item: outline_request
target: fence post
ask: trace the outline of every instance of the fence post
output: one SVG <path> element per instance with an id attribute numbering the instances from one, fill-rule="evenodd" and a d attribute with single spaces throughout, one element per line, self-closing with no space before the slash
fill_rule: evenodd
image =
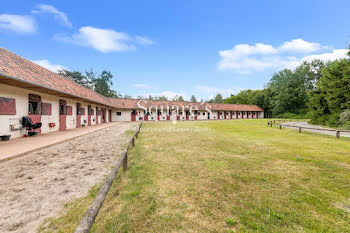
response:
<path id="1" fill-rule="evenodd" d="M 282 125 L 280 125 L 280 129 L 282 129 Z"/>
<path id="2" fill-rule="evenodd" d="M 340 137 L 340 131 L 336 131 L 336 139 L 339 139 Z"/>
<path id="3" fill-rule="evenodd" d="M 135 139 L 134 137 L 132 140 L 132 145 L 134 148 L 134 143 Z"/>
<path id="4" fill-rule="evenodd" d="M 299 127 L 299 133 L 303 132 L 302 131 L 302 129 L 301 131 L 302 127 Z"/>
<path id="5" fill-rule="evenodd" d="M 271 122 L 270 126 L 272 127 L 273 123 Z"/>
<path id="6" fill-rule="evenodd" d="M 123 161 L 123 170 L 126 171 L 127 169 L 128 157 L 128 153 L 129 152 L 125 151 L 125 157 Z"/>

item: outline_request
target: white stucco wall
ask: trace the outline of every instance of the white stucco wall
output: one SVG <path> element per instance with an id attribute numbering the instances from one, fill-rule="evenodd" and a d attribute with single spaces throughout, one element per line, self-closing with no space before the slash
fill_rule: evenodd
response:
<path id="1" fill-rule="evenodd" d="M 0 135 L 10 134 L 12 138 L 23 137 L 26 133 L 25 129 L 14 130 L 10 130 L 10 125 L 14 125 L 18 128 L 21 128 L 21 121 L 23 116 L 28 116 L 28 101 L 29 103 L 28 95 L 33 94 L 40 95 L 42 103 L 50 103 L 52 108 L 52 115 L 41 115 L 41 124 L 42 122 L 41 132 L 42 134 L 57 131 L 59 130 L 59 100 L 62 99 L 66 100 L 68 106 L 72 106 L 72 116 L 66 115 L 66 128 L 69 129 L 76 128 L 76 105 L 78 101 L 72 99 L 64 98 L 58 96 L 46 94 L 34 91 L 2 84 L 0 84 L 0 97 L 12 98 L 16 100 L 16 115 L 0 115 Z M 82 107 L 85 108 L 85 115 L 81 115 L 81 124 L 88 125 L 87 121 L 87 117 L 88 103 L 80 102 Z M 55 123 L 55 127 L 49 127 L 49 123 Z M 96 108 L 96 105 L 90 104 L 93 110 Z M 95 116 L 96 112 L 94 112 L 94 116 L 90 117 L 93 119 Z M 92 120 L 91 123 L 93 125 L 96 123 Z M 86 120 L 86 123 L 83 121 Z"/>
<path id="2" fill-rule="evenodd" d="M 132 112 L 131 110 L 127 110 L 113 109 L 112 112 L 112 121 L 131 121 L 131 112 Z M 117 112 L 121 112 L 121 115 L 117 115 Z"/>

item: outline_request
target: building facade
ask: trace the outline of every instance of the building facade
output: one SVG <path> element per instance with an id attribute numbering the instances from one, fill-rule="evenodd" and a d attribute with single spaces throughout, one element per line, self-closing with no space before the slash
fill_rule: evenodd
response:
<path id="1" fill-rule="evenodd" d="M 38 130 L 38 134 L 83 127 L 115 121 L 139 121 L 202 120 L 248 119 L 264 118 L 264 112 L 260 107 L 253 105 L 219 104 L 166 101 L 157 101 L 110 98 L 100 95 L 42 67 L 4 49 L 0 48 L 0 136 L 9 134 L 13 138 L 23 137 L 28 131 L 21 125 L 22 117 L 27 116 L 35 123 L 41 122 L 42 126 Z"/>

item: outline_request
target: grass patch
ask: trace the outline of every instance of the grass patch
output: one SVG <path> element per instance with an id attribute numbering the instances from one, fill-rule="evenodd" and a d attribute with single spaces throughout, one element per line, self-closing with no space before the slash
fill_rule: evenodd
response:
<path id="1" fill-rule="evenodd" d="M 147 128 L 168 128 L 174 126 L 168 122 L 145 123 L 134 148 L 129 151 L 129 171 L 120 174 L 113 184 L 93 227 L 91 232 L 235 232 L 239 231 L 284 232 L 350 232 L 350 175 L 350 143 L 346 140 L 310 133 L 298 133 L 290 129 L 283 130 L 266 126 L 267 120 L 236 120 L 232 121 L 178 122 L 177 127 L 193 128 L 192 132 L 162 131 L 146 131 Z M 72 213 L 58 217 L 59 221 L 51 221 L 47 231 L 72 232 L 82 216 L 80 206 L 88 200 L 82 199 L 69 204 Z M 195 127 L 208 127 L 210 131 L 196 131 Z"/>

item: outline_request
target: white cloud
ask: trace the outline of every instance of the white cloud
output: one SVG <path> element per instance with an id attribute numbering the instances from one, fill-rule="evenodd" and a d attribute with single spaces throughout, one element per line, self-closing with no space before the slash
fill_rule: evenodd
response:
<path id="1" fill-rule="evenodd" d="M 347 56 L 348 50 L 346 49 L 336 49 L 328 53 L 318 54 L 306 56 L 301 59 L 304 61 L 311 61 L 317 59 L 325 61 L 334 61 L 338 59 L 346 58 Z"/>
<path id="2" fill-rule="evenodd" d="M 36 24 L 34 18 L 30 16 L 24 15 L 0 14 L 0 28 L 16 32 L 23 33 L 32 33 L 36 32 Z"/>
<path id="3" fill-rule="evenodd" d="M 133 84 L 132 86 L 136 88 L 145 89 L 151 89 L 152 87 L 150 85 L 146 84 L 139 83 L 137 84 Z"/>
<path id="4" fill-rule="evenodd" d="M 279 48 L 282 51 L 288 51 L 292 52 L 305 53 L 314 52 L 319 50 L 323 48 L 322 47 L 319 43 L 308 42 L 302 39 L 295 39 L 293 40 L 284 42 Z"/>
<path id="5" fill-rule="evenodd" d="M 342 49 L 334 50 L 325 53 L 308 55 L 307 54 L 320 50 L 330 50 L 331 47 L 327 46 L 323 46 L 318 43 L 307 42 L 301 39 L 297 39 L 285 42 L 280 47 L 272 47 L 274 46 L 259 43 L 254 45 L 240 44 L 236 45 L 233 49 L 219 51 L 219 55 L 221 58 L 217 66 L 218 71 L 230 70 L 242 74 L 250 74 L 254 72 L 262 72 L 269 69 L 295 68 L 304 61 L 310 61 L 314 59 L 319 59 L 325 61 L 333 61 L 337 59 L 346 57 L 347 49 Z M 289 56 L 292 52 L 294 56 Z"/>
<path id="6" fill-rule="evenodd" d="M 118 52 L 122 51 L 135 49 L 135 46 L 129 43 L 132 39 L 125 33 L 121 32 L 117 32 L 111 29 L 102 29 L 89 26 L 85 26 L 80 28 L 78 33 L 74 34 L 71 36 L 65 36 L 59 35 L 55 38 L 64 41 L 73 43 L 81 46 L 85 46 L 94 48 L 94 49 L 104 53 L 113 52 Z"/>
<path id="7" fill-rule="evenodd" d="M 147 37 L 135 36 L 135 40 L 140 44 L 145 45 L 150 45 L 154 44 L 154 41 L 153 41 Z"/>
<path id="8" fill-rule="evenodd" d="M 72 27 L 72 24 L 65 13 L 60 11 L 53 6 L 52 5 L 40 4 L 38 5 L 37 5 L 36 9 L 31 12 L 34 14 L 39 14 L 46 13 L 53 14 L 56 21 L 58 21 L 61 25 L 69 27 Z"/>
<path id="9" fill-rule="evenodd" d="M 56 64 L 51 64 L 51 62 L 45 59 L 41 59 L 43 60 L 35 60 L 31 61 L 51 71 L 56 73 L 57 71 L 63 69 L 67 69 L 64 66 Z"/>

